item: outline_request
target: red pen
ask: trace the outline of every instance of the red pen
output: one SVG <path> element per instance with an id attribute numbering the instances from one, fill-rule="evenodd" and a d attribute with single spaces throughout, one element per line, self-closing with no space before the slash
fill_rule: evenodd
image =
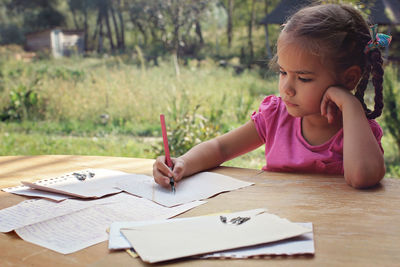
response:
<path id="1" fill-rule="evenodd" d="M 160 120 L 162 132 L 164 147 L 165 154 L 166 160 L 166 164 L 172 171 L 173 165 L 170 155 L 168 141 L 164 114 L 160 114 Z M 170 177 L 170 182 L 171 188 L 173 193 L 175 193 L 175 185 L 174 181 L 172 177 Z"/>

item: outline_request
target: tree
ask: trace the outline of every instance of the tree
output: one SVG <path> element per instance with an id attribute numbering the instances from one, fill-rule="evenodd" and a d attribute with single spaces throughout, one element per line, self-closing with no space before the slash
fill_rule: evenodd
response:
<path id="1" fill-rule="evenodd" d="M 85 50 L 89 50 L 89 46 L 88 42 L 89 38 L 89 22 L 88 24 L 90 10 L 95 8 L 95 2 L 92 0 L 68 0 L 69 11 L 70 10 L 71 11 L 75 28 L 76 29 L 83 29 L 84 31 L 84 44 Z"/>
<path id="2" fill-rule="evenodd" d="M 151 41 L 152 45 L 162 44 L 163 48 L 179 56 L 192 53 L 195 47 L 201 47 L 204 42 L 200 20 L 203 13 L 212 1 L 208 0 L 197 1 L 195 0 L 176 0 L 154 1 L 139 0 L 128 2 L 128 7 L 130 19 L 135 28 L 140 32 L 143 37 L 143 43 L 144 47 L 148 47 Z M 192 32 L 198 37 L 195 41 L 193 37 Z"/>
<path id="3" fill-rule="evenodd" d="M 50 28 L 58 26 L 65 26 L 65 16 L 61 12 L 57 10 L 58 0 L 15 0 L 7 3 L 7 8 L 10 12 L 14 12 L 23 16 L 23 27 L 28 31 L 32 31 Z"/>
<path id="4" fill-rule="evenodd" d="M 399 70 L 393 66 L 389 66 L 385 68 L 384 81 L 384 103 L 385 107 L 383 111 L 383 118 L 386 125 L 390 133 L 393 137 L 396 143 L 398 149 L 399 157 L 400 159 L 400 89 Z"/>
<path id="5" fill-rule="evenodd" d="M 225 1 L 221 1 L 220 3 L 222 7 L 226 10 L 227 16 L 227 29 L 226 33 L 227 33 L 228 44 L 228 48 L 231 48 L 233 36 L 233 24 L 234 6 L 234 0 L 229 0 Z"/>
<path id="6" fill-rule="evenodd" d="M 125 47 L 125 25 L 122 13 L 124 3 L 119 0 L 115 1 L 111 0 L 69 0 L 68 5 L 71 12 L 74 24 L 76 29 L 84 29 L 85 35 L 85 47 L 88 48 L 89 36 L 89 28 L 90 14 L 96 14 L 96 22 L 94 26 L 92 26 L 94 30 L 93 36 L 91 40 L 95 47 L 97 46 L 97 51 L 101 52 L 103 48 L 104 35 L 108 39 L 111 51 L 116 49 L 123 50 Z"/>
<path id="7" fill-rule="evenodd" d="M 253 31 L 253 26 L 255 23 L 255 10 L 256 0 L 251 0 L 250 17 L 248 24 L 248 45 L 250 53 L 249 60 L 249 65 L 254 59 L 254 52 L 252 35 Z"/>

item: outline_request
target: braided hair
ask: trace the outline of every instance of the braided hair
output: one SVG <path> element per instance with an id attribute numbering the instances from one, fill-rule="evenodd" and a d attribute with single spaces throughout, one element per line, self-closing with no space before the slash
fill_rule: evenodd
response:
<path id="1" fill-rule="evenodd" d="M 328 63 L 332 65 L 335 72 L 341 73 L 350 67 L 356 65 L 360 67 L 362 74 L 361 78 L 357 85 L 354 95 L 361 103 L 368 119 L 374 119 L 381 115 L 383 107 L 383 63 L 381 52 L 377 49 L 372 49 L 365 53 L 364 50 L 367 44 L 371 39 L 370 28 L 368 24 L 359 11 L 350 5 L 334 4 L 328 4 L 324 5 L 316 5 L 307 7 L 300 10 L 288 19 L 282 31 L 286 33 L 305 49 L 310 52 L 320 57 L 322 64 Z M 369 110 L 364 100 L 364 95 L 371 76 L 372 85 L 375 87 L 374 110 Z"/>

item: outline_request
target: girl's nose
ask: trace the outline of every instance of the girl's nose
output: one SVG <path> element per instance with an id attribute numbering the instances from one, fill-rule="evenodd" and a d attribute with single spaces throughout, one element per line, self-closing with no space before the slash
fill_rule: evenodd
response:
<path id="1" fill-rule="evenodd" d="M 285 93 L 289 96 L 295 96 L 296 92 L 292 87 L 289 87 L 285 89 Z"/>
<path id="2" fill-rule="evenodd" d="M 283 85 L 284 86 L 283 89 L 285 90 L 283 90 L 285 94 L 292 97 L 293 96 L 297 93 L 296 92 L 294 88 L 290 83 L 291 82 L 288 82 Z"/>

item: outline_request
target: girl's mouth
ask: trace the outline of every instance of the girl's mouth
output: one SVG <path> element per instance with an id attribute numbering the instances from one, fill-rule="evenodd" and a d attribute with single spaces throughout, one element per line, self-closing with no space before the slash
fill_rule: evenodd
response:
<path id="1" fill-rule="evenodd" d="M 286 100 L 284 100 L 284 104 L 285 102 L 286 106 L 291 107 L 294 107 L 299 105 L 290 102 Z"/>

